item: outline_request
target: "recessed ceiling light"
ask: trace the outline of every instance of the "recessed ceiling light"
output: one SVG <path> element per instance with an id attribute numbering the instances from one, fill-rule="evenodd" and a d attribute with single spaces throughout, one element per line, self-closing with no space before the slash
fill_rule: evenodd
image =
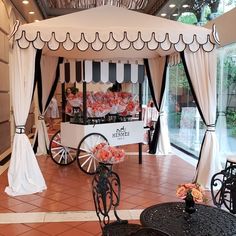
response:
<path id="1" fill-rule="evenodd" d="M 182 5 L 183 8 L 188 8 L 190 6 L 187 4 Z"/>
<path id="2" fill-rule="evenodd" d="M 169 7 L 171 8 L 173 8 L 177 5 L 173 4 L 170 4 Z"/>
<path id="3" fill-rule="evenodd" d="M 36 13 L 34 11 L 30 11 L 29 14 L 32 15 Z"/>
<path id="4" fill-rule="evenodd" d="M 173 16 L 178 16 L 178 13 L 174 13 L 174 14 L 171 15 Z"/>
<path id="5" fill-rule="evenodd" d="M 29 1 L 27 0 L 23 0 L 22 3 L 25 4 L 29 4 Z"/>
<path id="6" fill-rule="evenodd" d="M 165 13 L 161 13 L 161 16 L 164 17 L 168 14 Z"/>

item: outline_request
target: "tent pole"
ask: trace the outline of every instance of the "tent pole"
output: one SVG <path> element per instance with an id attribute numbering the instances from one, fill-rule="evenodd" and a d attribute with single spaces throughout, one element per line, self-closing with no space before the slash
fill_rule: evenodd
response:
<path id="1" fill-rule="evenodd" d="M 87 100 L 86 96 L 87 92 L 87 86 L 86 82 L 83 82 L 83 124 L 86 125 L 87 123 Z"/>
<path id="2" fill-rule="evenodd" d="M 61 85 L 62 99 L 62 111 L 61 109 L 62 117 L 62 122 L 65 122 L 66 120 L 65 108 L 66 104 L 65 89 L 65 83 L 62 83 Z"/>

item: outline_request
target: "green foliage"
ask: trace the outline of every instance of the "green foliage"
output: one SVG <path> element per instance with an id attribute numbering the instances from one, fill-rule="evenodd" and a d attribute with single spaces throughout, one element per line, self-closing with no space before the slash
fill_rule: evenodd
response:
<path id="1" fill-rule="evenodd" d="M 232 58 L 233 57 L 229 57 L 225 60 L 224 65 L 224 72 L 225 70 L 227 74 L 227 78 L 226 82 L 228 87 L 234 83 L 236 83 L 236 65 Z"/>
<path id="2" fill-rule="evenodd" d="M 170 84 L 169 82 L 170 90 L 173 91 L 177 88 L 183 88 L 188 90 L 189 88 L 189 84 L 185 73 L 184 68 L 182 63 L 179 64 L 175 66 L 170 67 L 169 74 L 169 78 Z"/>
<path id="3" fill-rule="evenodd" d="M 181 116 L 181 112 L 170 112 L 168 115 L 168 126 L 171 128 L 180 128 L 180 122 Z"/>
<path id="4" fill-rule="evenodd" d="M 236 136 L 236 111 L 230 110 L 228 110 L 226 114 L 227 126 L 227 128 L 231 130 L 230 135 L 235 136 Z"/>
<path id="5" fill-rule="evenodd" d="M 193 13 L 189 12 L 186 12 L 182 13 L 178 19 L 178 21 L 183 23 L 190 24 L 192 25 L 197 23 L 197 19 L 196 17 Z"/>

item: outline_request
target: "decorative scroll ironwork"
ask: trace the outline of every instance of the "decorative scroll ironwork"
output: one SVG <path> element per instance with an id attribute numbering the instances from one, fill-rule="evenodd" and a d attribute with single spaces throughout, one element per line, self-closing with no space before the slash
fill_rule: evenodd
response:
<path id="1" fill-rule="evenodd" d="M 213 175 L 211 182 L 211 191 L 213 203 L 218 207 L 221 208 L 223 204 L 231 213 L 236 214 L 236 165 L 233 165 L 228 167 L 220 172 Z"/>
<path id="2" fill-rule="evenodd" d="M 112 164 L 108 164 L 100 163 L 98 167 L 95 175 L 92 182 L 93 199 L 94 199 L 96 213 L 99 219 L 101 228 L 104 236 L 110 236 L 108 235 L 117 236 L 126 236 L 139 230 L 142 226 L 138 224 L 128 224 L 128 221 L 120 219 L 117 213 L 117 208 L 120 202 L 120 192 L 121 188 L 119 175 L 112 170 Z M 114 214 L 116 219 L 114 222 L 109 221 L 111 220 L 109 214 L 111 210 L 114 210 Z"/>
<path id="3" fill-rule="evenodd" d="M 231 214 L 224 210 L 219 209 L 215 207 L 200 204 L 196 204 L 197 211 L 189 217 L 186 218 L 186 214 L 187 213 L 183 212 L 185 205 L 183 202 L 170 202 L 168 203 L 158 204 L 145 209 L 141 214 L 140 217 L 141 224 L 146 227 L 151 227 L 159 229 L 171 235 L 192 236 L 207 235 L 212 236 L 219 235 L 223 236 L 230 235 L 236 235 L 236 220 L 235 216 Z"/>
<path id="4" fill-rule="evenodd" d="M 96 213 L 99 219 L 102 228 L 106 225 L 110 223 L 110 218 L 109 213 L 112 208 L 114 208 L 114 213 L 116 218 L 118 222 L 122 221 L 117 214 L 117 210 L 116 209 L 119 204 L 120 200 L 120 179 L 117 173 L 113 172 L 112 169 L 112 164 L 107 164 L 101 163 L 98 167 L 92 183 L 93 189 L 93 195 L 96 211 Z"/>

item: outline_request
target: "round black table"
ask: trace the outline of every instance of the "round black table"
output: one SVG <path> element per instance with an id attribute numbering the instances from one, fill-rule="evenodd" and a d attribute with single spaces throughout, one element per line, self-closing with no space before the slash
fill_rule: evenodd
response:
<path id="1" fill-rule="evenodd" d="M 218 208 L 199 204 L 196 205 L 197 211 L 190 215 L 184 211 L 184 202 L 167 202 L 169 203 L 158 204 L 147 208 L 141 213 L 140 218 L 141 223 L 143 226 L 152 227 L 163 231 L 167 233 L 171 236 L 232 236 L 236 236 L 236 216 L 232 215 L 232 214 Z"/>

